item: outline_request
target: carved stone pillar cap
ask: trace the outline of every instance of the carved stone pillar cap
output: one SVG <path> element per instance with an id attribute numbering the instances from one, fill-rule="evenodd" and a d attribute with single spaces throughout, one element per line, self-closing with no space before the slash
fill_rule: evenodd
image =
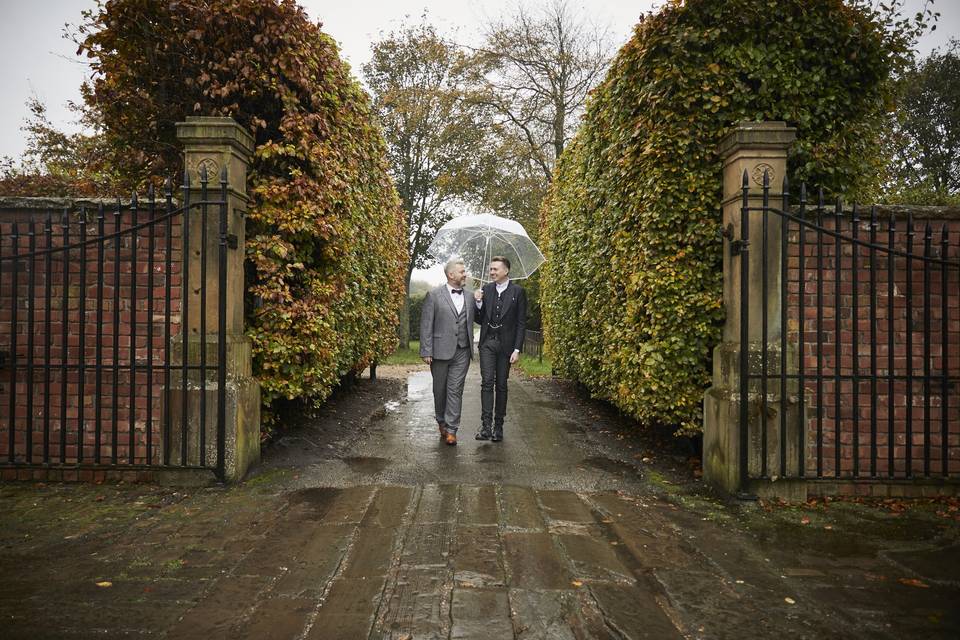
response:
<path id="1" fill-rule="evenodd" d="M 231 118 L 192 116 L 188 116 L 185 122 L 176 122 L 177 137 L 185 146 L 219 144 L 229 145 L 246 157 L 251 156 L 254 149 L 254 140 L 250 133 Z"/>
<path id="2" fill-rule="evenodd" d="M 767 121 L 761 122 L 741 121 L 723 138 L 718 146 L 718 152 L 721 158 L 729 157 L 733 153 L 744 148 L 771 149 L 783 149 L 785 152 L 796 138 L 796 128 L 789 126 L 783 121 Z"/>

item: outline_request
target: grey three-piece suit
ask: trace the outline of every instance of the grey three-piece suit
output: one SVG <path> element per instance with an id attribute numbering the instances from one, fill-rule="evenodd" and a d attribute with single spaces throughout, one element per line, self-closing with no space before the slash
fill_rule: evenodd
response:
<path id="1" fill-rule="evenodd" d="M 476 308 L 472 290 L 464 288 L 462 294 L 464 303 L 461 312 L 457 311 L 447 285 L 444 284 L 428 292 L 423 304 L 420 328 L 420 357 L 433 357 L 431 368 L 435 406 L 435 416 L 438 423 L 444 423 L 448 432 L 456 434 L 460 424 L 463 389 L 472 354 L 472 332 Z"/>

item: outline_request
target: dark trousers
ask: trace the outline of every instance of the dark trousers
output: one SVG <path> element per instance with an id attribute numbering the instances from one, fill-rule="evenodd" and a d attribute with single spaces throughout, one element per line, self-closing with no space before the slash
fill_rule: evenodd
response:
<path id="1" fill-rule="evenodd" d="M 506 412 L 507 398 L 507 384 L 510 368 L 510 353 L 502 353 L 499 336 L 490 336 L 479 347 L 479 355 L 481 374 L 481 419 L 482 425 L 489 428 L 492 424 L 494 429 L 501 432 Z"/>

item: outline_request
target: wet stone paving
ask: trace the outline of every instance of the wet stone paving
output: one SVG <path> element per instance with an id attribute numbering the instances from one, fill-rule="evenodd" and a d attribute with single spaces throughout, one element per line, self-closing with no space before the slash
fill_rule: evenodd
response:
<path id="1" fill-rule="evenodd" d="M 639 469 L 632 451 L 606 430 L 593 430 L 581 404 L 548 384 L 514 376 L 504 443 L 475 442 L 479 375 L 471 368 L 460 445 L 442 445 L 434 423 L 428 373 L 417 372 L 368 420 L 352 414 L 348 396 L 336 405 L 344 417 L 336 430 L 312 431 L 308 423 L 283 438 L 248 481 L 234 487 L 179 488 L 119 485 L 1 485 L 0 546 L 0 638 L 41 638 L 462 639 L 703 638 L 960 638 L 960 557 L 956 525 L 900 520 L 892 525 L 860 512 L 802 526 L 710 498 L 671 490 L 670 482 Z"/>

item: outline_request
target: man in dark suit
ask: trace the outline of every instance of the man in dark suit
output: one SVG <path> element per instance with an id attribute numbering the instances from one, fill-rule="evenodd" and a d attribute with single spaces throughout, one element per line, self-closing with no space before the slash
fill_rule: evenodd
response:
<path id="1" fill-rule="evenodd" d="M 493 281 L 474 293 L 478 312 L 473 319 L 481 325 L 479 344 L 479 354 L 481 373 L 481 426 L 475 437 L 479 440 L 489 440 L 499 443 L 503 438 L 503 427 L 507 402 L 507 383 L 510 367 L 519 359 L 525 337 L 527 313 L 526 290 L 509 280 L 510 262 L 506 257 L 495 256 L 489 264 L 489 277 Z"/>

